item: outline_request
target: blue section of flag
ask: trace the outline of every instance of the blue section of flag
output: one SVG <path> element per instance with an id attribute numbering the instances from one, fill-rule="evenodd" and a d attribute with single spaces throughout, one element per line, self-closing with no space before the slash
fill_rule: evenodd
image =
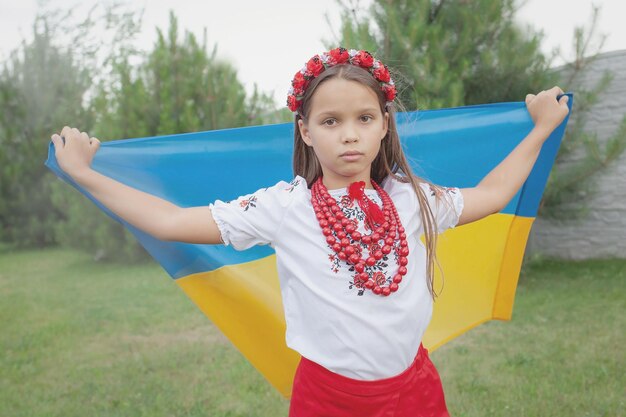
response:
<path id="1" fill-rule="evenodd" d="M 99 172 L 133 187 L 168 200 L 183 207 L 205 206 L 217 199 L 228 200 L 292 178 L 293 123 L 103 142 L 93 161 L 93 168 Z M 511 151 L 532 129 L 533 125 L 524 103 L 515 102 L 472 106 L 397 114 L 398 130 L 410 162 L 416 174 L 443 186 L 473 187 Z M 59 169 L 54 153 L 54 145 L 50 143 L 46 166 L 62 179 L 75 187 L 111 217 L 125 225 L 174 279 L 195 273 L 213 270 L 225 265 L 241 263 L 259 259 L 273 253 L 272 248 L 259 246 L 240 252 L 224 246 L 200 245 L 160 241 L 136 229 L 111 212 Z M 524 186 L 501 213 L 530 217 L 535 217 L 541 197 L 567 122 L 567 118 L 545 143 L 535 166 Z M 573 102 L 572 95 L 568 93 L 570 109 Z"/>

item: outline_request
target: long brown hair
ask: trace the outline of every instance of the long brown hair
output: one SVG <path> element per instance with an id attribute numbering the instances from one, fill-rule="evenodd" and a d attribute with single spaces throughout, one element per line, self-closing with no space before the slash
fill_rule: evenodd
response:
<path id="1" fill-rule="evenodd" d="M 435 219 L 423 189 L 417 185 L 421 182 L 432 183 L 414 175 L 406 159 L 397 131 L 394 104 L 386 105 L 386 98 L 377 80 L 366 70 L 354 65 L 345 64 L 333 66 L 325 70 L 312 81 L 307 88 L 301 103 L 301 107 L 295 117 L 293 167 L 294 174 L 305 178 L 309 187 L 322 175 L 322 169 L 312 147 L 307 146 L 301 136 L 298 122 L 301 118 L 306 124 L 310 109 L 311 99 L 317 87 L 326 80 L 337 78 L 358 82 L 368 87 L 376 93 L 382 114 L 389 112 L 388 131 L 381 144 L 380 150 L 371 167 L 371 179 L 380 184 L 386 177 L 391 176 L 401 182 L 410 183 L 418 199 L 421 219 L 424 229 L 425 243 L 427 258 L 427 282 L 429 290 L 434 299 L 437 295 L 434 289 L 434 264 L 439 265 L 436 258 L 437 228 Z"/>

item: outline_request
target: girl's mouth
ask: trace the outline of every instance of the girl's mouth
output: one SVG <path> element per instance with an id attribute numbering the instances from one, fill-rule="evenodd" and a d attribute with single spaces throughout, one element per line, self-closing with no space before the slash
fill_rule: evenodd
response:
<path id="1" fill-rule="evenodd" d="M 356 161 L 360 159 L 364 155 L 360 152 L 356 151 L 347 151 L 340 155 L 341 158 L 345 161 L 351 162 L 352 161 Z"/>

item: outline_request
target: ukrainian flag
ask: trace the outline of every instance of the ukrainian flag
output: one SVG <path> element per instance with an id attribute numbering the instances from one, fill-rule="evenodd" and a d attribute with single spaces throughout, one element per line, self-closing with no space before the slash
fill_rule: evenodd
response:
<path id="1" fill-rule="evenodd" d="M 264 245 L 240 252 L 229 247 L 160 241 L 135 228 L 112 213 L 59 169 L 51 142 L 46 164 L 56 175 L 76 188 L 110 216 L 128 228 L 185 292 L 258 370 L 285 396 L 290 396 L 292 382 L 299 355 L 285 346 L 285 324 L 273 249 Z M 217 199 L 229 200 L 292 177 L 293 124 L 273 125 L 104 142 L 93 160 L 93 169 L 114 179 L 182 206 L 205 206 Z M 432 322 L 425 335 L 424 346 L 434 349 L 475 326 L 492 319 L 510 320 L 518 277 L 529 232 L 567 123 L 567 118 L 547 140 L 527 181 L 503 211 L 474 223 L 450 230 L 439 237 L 438 254 L 445 276 L 445 289 L 436 302 Z M 417 174 L 439 185 L 461 187 L 474 187 L 532 130 L 533 124 L 524 103 L 514 102 L 397 114 L 399 133 L 411 164 Z M 570 93 L 569 108 L 574 101 Z"/>

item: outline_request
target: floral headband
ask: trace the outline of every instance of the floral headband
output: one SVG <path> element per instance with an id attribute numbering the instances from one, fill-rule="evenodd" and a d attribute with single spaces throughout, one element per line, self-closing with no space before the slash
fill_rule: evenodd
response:
<path id="1" fill-rule="evenodd" d="M 386 96 L 387 104 L 391 103 L 394 99 L 396 95 L 396 90 L 394 82 L 391 78 L 387 67 L 368 52 L 363 50 L 358 51 L 353 49 L 349 50 L 339 47 L 315 56 L 311 58 L 301 70 L 296 73 L 292 81 L 287 100 L 287 106 L 292 112 L 296 112 L 300 109 L 301 101 L 307 88 L 311 81 L 326 69 L 339 64 L 350 64 L 366 69 L 380 84 L 382 90 Z"/>

